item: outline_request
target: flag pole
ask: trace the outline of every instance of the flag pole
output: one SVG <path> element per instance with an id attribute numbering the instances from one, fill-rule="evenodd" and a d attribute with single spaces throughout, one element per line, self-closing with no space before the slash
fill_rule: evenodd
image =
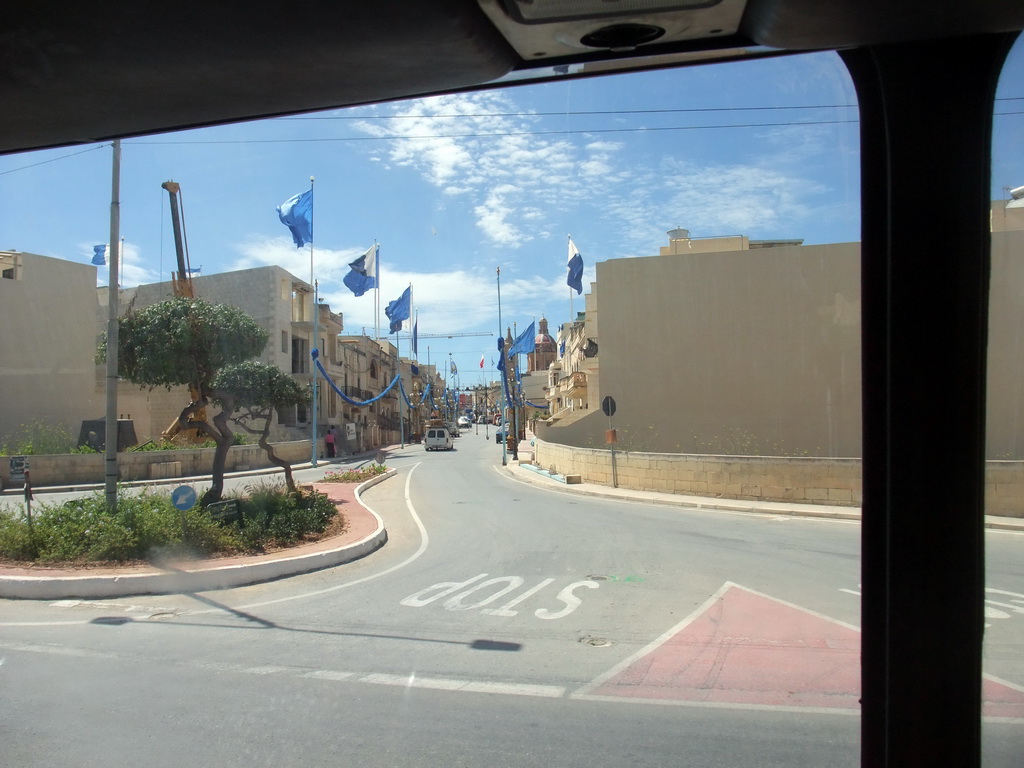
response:
<path id="1" fill-rule="evenodd" d="M 318 337 L 319 333 L 318 322 L 319 312 L 317 300 L 317 292 L 318 288 L 314 276 L 314 247 L 312 237 L 313 205 L 314 197 L 311 193 L 310 208 L 310 272 L 311 276 L 310 283 L 313 290 L 313 349 L 318 349 Z M 317 446 L 318 440 L 317 428 L 318 408 L 318 392 L 317 369 L 314 361 L 312 372 L 312 419 L 311 442 L 311 463 L 314 468 L 318 466 Z M 310 175 L 310 191 L 313 192 L 315 178 Z"/>
<path id="2" fill-rule="evenodd" d="M 375 279 L 375 339 L 379 340 L 380 336 L 379 326 L 380 300 L 380 268 L 379 245 L 375 238 L 374 243 L 374 255 L 375 259 L 374 263 Z"/>
<path id="3" fill-rule="evenodd" d="M 499 322 L 499 339 L 503 337 L 501 330 L 502 321 L 501 314 L 500 281 L 500 266 L 496 268 L 497 280 L 498 318 Z M 504 429 L 504 418 L 501 418 L 503 434 L 502 447 L 502 466 L 507 465 L 507 430 Z M 503 375 L 507 377 L 507 365 L 501 366 Z M 505 352 L 504 348 L 499 346 L 499 355 L 504 356 Z M 499 410 L 499 414 L 504 414 L 505 405 L 504 402 Z"/>

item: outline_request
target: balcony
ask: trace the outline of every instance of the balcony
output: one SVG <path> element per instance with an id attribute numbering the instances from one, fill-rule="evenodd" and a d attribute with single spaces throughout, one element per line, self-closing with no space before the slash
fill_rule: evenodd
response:
<path id="1" fill-rule="evenodd" d="M 582 372 L 575 372 L 559 381 L 558 390 L 561 395 L 570 397 L 579 396 L 587 391 L 587 375 Z"/>

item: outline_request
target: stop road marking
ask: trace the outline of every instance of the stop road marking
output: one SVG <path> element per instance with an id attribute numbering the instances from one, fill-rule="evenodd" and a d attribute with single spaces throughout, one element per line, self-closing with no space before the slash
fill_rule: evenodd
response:
<path id="1" fill-rule="evenodd" d="M 446 597 L 442 605 L 446 610 L 455 611 L 481 610 L 484 614 L 507 617 L 516 616 L 520 612 L 511 609 L 539 592 L 556 580 L 548 577 L 497 608 L 484 608 L 496 601 L 519 590 L 526 583 L 522 577 L 514 576 L 494 577 L 481 582 L 489 574 L 483 573 L 462 582 L 444 582 L 432 585 L 411 595 L 400 601 L 402 606 L 418 608 L 424 607 Z M 554 599 L 561 604 L 554 611 L 546 607 L 537 608 L 533 613 L 537 618 L 548 620 L 563 618 L 577 609 L 583 600 L 574 593 L 581 588 L 598 589 L 600 584 L 591 580 L 582 580 L 571 583 L 560 590 Z M 472 601 L 466 599 L 478 592 Z"/>

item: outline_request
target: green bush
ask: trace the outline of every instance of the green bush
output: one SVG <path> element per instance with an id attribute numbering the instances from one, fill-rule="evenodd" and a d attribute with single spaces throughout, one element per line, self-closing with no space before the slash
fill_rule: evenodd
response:
<path id="1" fill-rule="evenodd" d="M 287 546 L 324 531 L 337 513 L 336 505 L 322 494 L 291 494 L 284 485 L 261 484 L 248 487 L 245 495 L 237 498 L 242 520 L 225 522 L 213 519 L 208 511 L 197 506 L 184 513 L 173 506 L 168 496 L 147 491 L 140 493 L 119 493 L 116 513 L 109 511 L 104 492 L 99 492 L 59 504 L 37 504 L 34 509 L 32 532 L 23 512 L 0 508 L 0 557 L 10 560 L 46 563 L 74 563 L 165 559 L 169 557 L 195 557 L 265 550 L 268 545 Z"/>
<path id="2" fill-rule="evenodd" d="M 323 532 L 337 512 L 335 504 L 322 494 L 290 494 L 282 484 L 261 483 L 247 487 L 245 495 L 238 499 L 242 519 L 234 524 L 239 539 L 245 548 L 251 550 L 260 550 L 271 544 L 282 546 L 296 543 L 309 535 Z"/>
<path id="3" fill-rule="evenodd" d="M 0 513 L 0 556 L 12 560 L 32 560 L 44 563 L 150 560 L 170 556 L 199 556 L 240 551 L 242 547 L 234 532 L 211 519 L 206 511 L 197 507 L 184 513 L 173 507 L 168 496 L 149 493 L 119 495 L 116 513 L 110 513 L 102 491 L 59 504 L 40 504 L 35 507 L 32 531 L 24 514 L 11 514 L 8 509 Z"/>

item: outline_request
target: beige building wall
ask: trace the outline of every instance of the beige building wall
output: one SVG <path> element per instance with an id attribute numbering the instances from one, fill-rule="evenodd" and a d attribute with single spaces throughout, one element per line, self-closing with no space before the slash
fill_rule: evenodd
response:
<path id="1" fill-rule="evenodd" d="M 681 248 L 656 257 L 612 260 L 598 263 L 593 303 L 600 303 L 600 387 L 588 386 L 593 413 L 559 433 L 540 434 L 545 440 L 601 448 L 609 421 L 599 409 L 603 397 L 611 395 L 616 403 L 615 424 L 622 449 L 674 453 L 719 453 L 856 457 L 860 455 L 860 338 L 859 245 L 848 243 L 816 246 L 787 246 L 729 251 Z"/>
<path id="2" fill-rule="evenodd" d="M 99 330 L 106 324 L 96 295 L 96 266 L 29 253 L 6 251 L 0 253 L 0 332 L 0 438 L 37 419 L 45 418 L 51 423 L 66 425 L 76 439 L 83 420 L 103 418 L 105 413 L 105 397 L 103 388 L 97 389 L 95 359 Z"/>
<path id="3" fill-rule="evenodd" d="M 861 456 L 859 243 L 807 246 L 780 242 L 751 244 L 748 250 L 717 251 L 704 242 L 677 238 L 656 257 L 600 262 L 587 306 L 601 304 L 600 377 L 587 377 L 592 413 L 577 422 L 537 428 L 542 439 L 581 447 L 603 448 L 608 419 L 599 411 L 602 398 L 610 394 L 618 405 L 614 420 L 623 450 L 735 455 L 857 457 Z M 989 460 L 1024 459 L 1024 217 L 1017 219 L 1017 208 L 998 202 L 993 205 L 992 267 L 990 313 L 987 450 Z M 955 375 L 957 361 L 950 361 L 950 375 Z"/>

